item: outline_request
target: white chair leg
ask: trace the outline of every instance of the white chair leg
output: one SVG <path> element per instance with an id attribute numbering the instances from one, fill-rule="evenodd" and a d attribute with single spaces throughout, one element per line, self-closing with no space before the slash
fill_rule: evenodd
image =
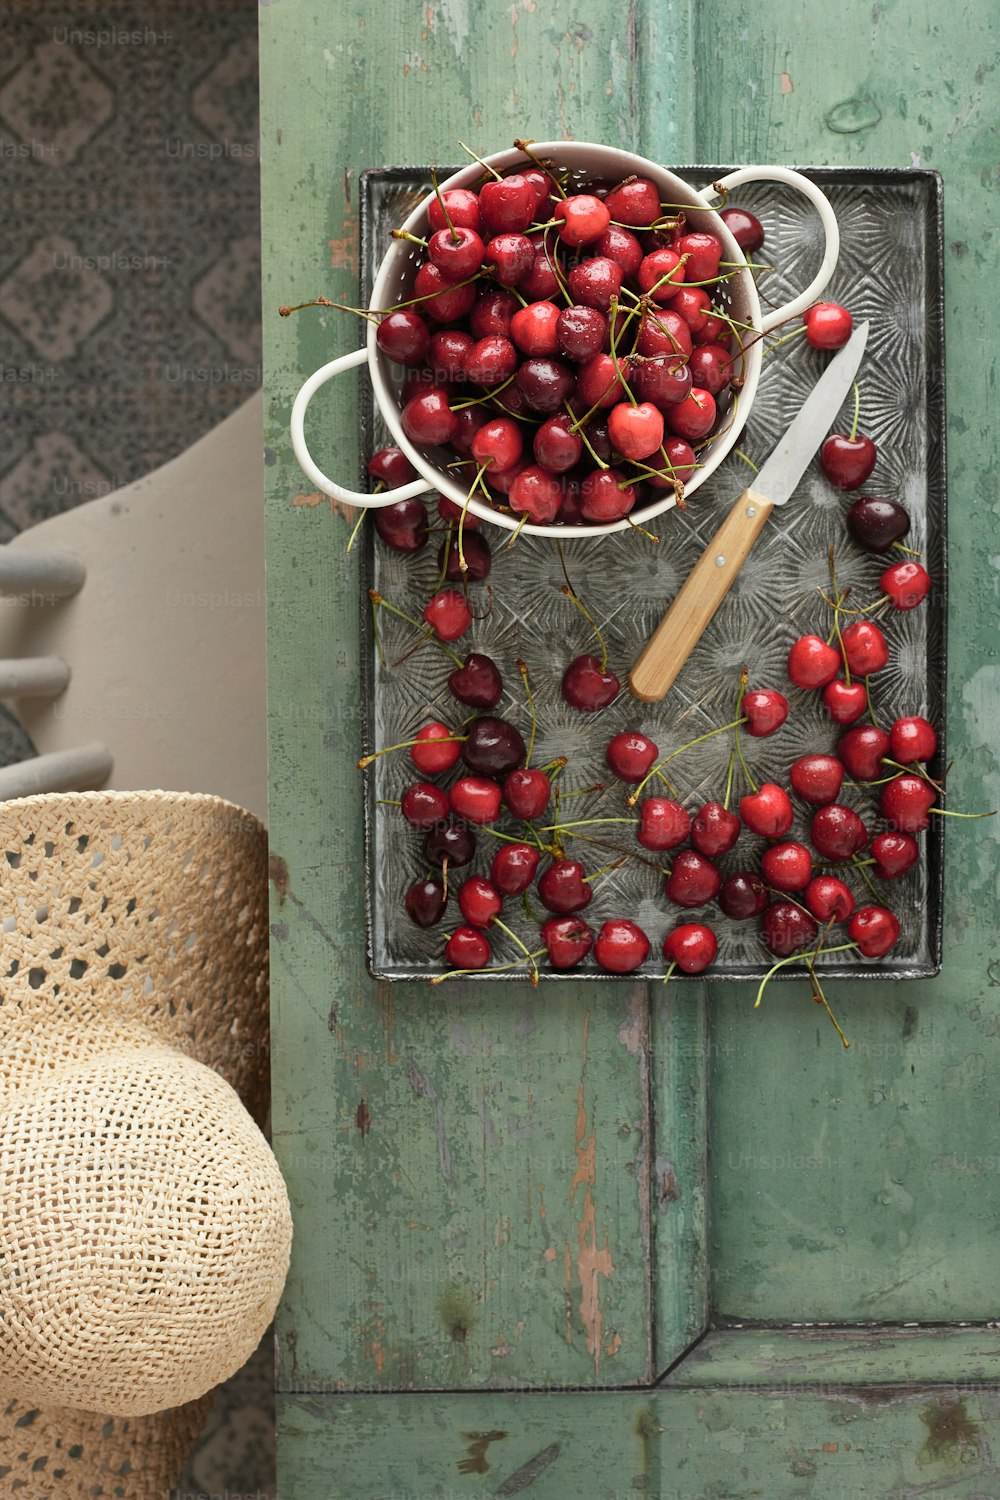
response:
<path id="1" fill-rule="evenodd" d="M 0 699 L 25 697 L 40 698 L 54 698 L 63 691 L 70 681 L 70 669 L 67 663 L 60 658 L 52 656 L 18 659 L 0 659 Z"/>
<path id="2" fill-rule="evenodd" d="M 80 560 L 68 554 L 1 547 L 0 552 L 0 594 L 14 596 L 26 604 L 48 604 L 76 594 L 83 585 L 86 577 L 86 568 Z"/>
<path id="3" fill-rule="evenodd" d="M 98 789 L 106 782 L 112 771 L 113 758 L 110 750 L 101 743 L 95 742 L 68 750 L 54 752 L 0 768 L 0 801 L 51 792 Z"/>

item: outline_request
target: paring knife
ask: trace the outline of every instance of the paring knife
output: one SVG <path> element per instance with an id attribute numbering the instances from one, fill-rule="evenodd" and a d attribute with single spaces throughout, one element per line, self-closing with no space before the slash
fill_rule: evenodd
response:
<path id="1" fill-rule="evenodd" d="M 784 504 L 793 495 L 809 463 L 831 425 L 854 381 L 868 339 L 868 321 L 857 326 L 848 342 L 831 361 L 749 489 L 743 492 L 713 537 L 630 672 L 628 684 L 634 697 L 651 703 L 663 699 L 730 588 L 774 506 Z"/>

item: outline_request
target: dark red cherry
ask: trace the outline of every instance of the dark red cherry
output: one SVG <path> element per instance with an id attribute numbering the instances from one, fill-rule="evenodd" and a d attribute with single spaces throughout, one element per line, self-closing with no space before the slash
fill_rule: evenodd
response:
<path id="1" fill-rule="evenodd" d="M 576 383 L 574 373 L 563 361 L 549 357 L 532 357 L 523 361 L 517 371 L 515 384 L 532 410 L 541 413 L 550 414 L 561 410 L 573 391 Z"/>
<path id="2" fill-rule="evenodd" d="M 875 874 L 882 879 L 895 879 L 906 873 L 919 860 L 919 844 L 910 832 L 886 831 L 879 834 L 872 840 L 871 854 L 875 861 Z"/>
<path id="3" fill-rule="evenodd" d="M 807 886 L 812 874 L 812 864 L 809 850 L 802 844 L 795 841 L 785 841 L 772 846 L 765 850 L 761 858 L 761 873 L 768 884 L 779 891 L 790 892 L 802 890 Z"/>
<path id="4" fill-rule="evenodd" d="M 613 773 L 623 781 L 632 784 L 642 781 L 658 757 L 658 747 L 649 737 L 636 730 L 628 730 L 615 735 L 610 741 L 606 750 L 606 761 Z"/>
<path id="5" fill-rule="evenodd" d="M 608 706 L 617 696 L 620 691 L 620 681 L 614 673 L 602 666 L 599 657 L 584 653 L 571 661 L 564 672 L 561 685 L 562 696 L 569 705 L 581 712 L 595 712 Z"/>
<path id="6" fill-rule="evenodd" d="M 684 973 L 690 975 L 702 973 L 714 962 L 718 949 L 718 942 L 712 929 L 703 924 L 685 923 L 675 927 L 664 937 L 663 950 L 665 958 Z"/>
<path id="7" fill-rule="evenodd" d="M 658 407 L 664 408 L 684 400 L 692 389 L 692 371 L 690 365 L 680 364 L 673 358 L 662 357 L 653 359 L 643 360 L 636 365 L 634 383 L 636 392 L 642 400 L 654 403 Z"/>
<path id="8" fill-rule="evenodd" d="M 844 776 L 844 766 L 837 757 L 823 753 L 811 753 L 798 758 L 790 767 L 789 777 L 792 788 L 803 800 L 815 805 L 822 805 L 835 802 L 839 794 Z"/>
<path id="9" fill-rule="evenodd" d="M 788 716 L 789 707 L 787 699 L 775 689 L 762 689 L 745 692 L 741 705 L 741 713 L 747 718 L 746 733 L 753 737 L 766 737 L 772 734 L 783 725 Z"/>
<path id="10" fill-rule="evenodd" d="M 416 472 L 407 456 L 398 447 L 390 446 L 376 451 L 368 461 L 367 472 L 374 480 L 382 482 L 386 489 L 396 488 L 411 481 L 417 477 Z"/>
<path id="11" fill-rule="evenodd" d="M 387 506 L 377 508 L 374 513 L 376 530 L 379 536 L 392 550 L 410 554 L 420 551 L 426 543 L 428 534 L 428 520 L 426 508 L 419 498 L 412 497 Z"/>
<path id="12" fill-rule="evenodd" d="M 376 334 L 376 340 L 380 349 L 390 361 L 401 365 L 414 367 L 422 364 L 429 347 L 431 335 L 426 322 L 414 309 L 401 308 L 385 315 L 379 323 Z"/>
<path id="13" fill-rule="evenodd" d="M 419 880 L 409 887 L 404 898 L 405 909 L 412 921 L 424 928 L 432 926 L 440 920 L 446 905 L 446 895 L 442 882 L 434 879 Z"/>
<path id="14" fill-rule="evenodd" d="M 832 921 L 843 922 L 849 917 L 854 909 L 854 898 L 849 888 L 837 877 L 825 874 L 816 876 L 808 882 L 802 898 L 809 911 L 816 920 L 825 923 Z"/>
<path id="15" fill-rule="evenodd" d="M 493 779 L 479 775 L 469 775 L 458 778 L 448 791 L 451 808 L 455 815 L 473 824 L 492 824 L 499 815 L 501 804 L 501 789 Z"/>
<path id="16" fill-rule="evenodd" d="M 565 357 L 576 363 L 584 363 L 608 347 L 608 318 L 597 309 L 586 306 L 574 305 L 561 309 L 556 326 L 556 336 L 559 349 Z"/>
<path id="17" fill-rule="evenodd" d="M 485 580 L 489 575 L 492 563 L 490 546 L 485 537 L 478 533 L 464 535 L 460 552 L 457 536 L 448 544 L 442 543 L 438 553 L 438 568 L 444 567 L 446 579 L 450 582 L 466 582 L 473 583 Z M 463 574 L 460 563 L 463 556 L 467 571 Z"/>
<path id="18" fill-rule="evenodd" d="M 551 794 L 551 783 L 547 774 L 540 769 L 520 768 L 509 772 L 503 780 L 503 800 L 514 817 L 529 821 L 542 817 L 548 806 Z"/>
<path id="19" fill-rule="evenodd" d="M 693 383 L 703 389 L 708 390 L 713 396 L 717 396 L 731 383 L 734 373 L 734 360 L 731 352 L 719 344 L 700 344 L 692 353 L 689 366 Z"/>
<path id="20" fill-rule="evenodd" d="M 768 907 L 763 916 L 761 925 L 763 941 L 771 953 L 778 958 L 788 957 L 795 953 L 814 946 L 818 936 L 818 928 L 814 919 L 801 907 L 789 901 L 779 901 Z"/>
<path id="21" fill-rule="evenodd" d="M 739 837 L 742 826 L 740 818 L 717 802 L 712 801 L 702 804 L 691 823 L 691 841 L 694 848 L 703 855 L 714 858 L 726 853 L 734 847 Z"/>
<path id="22" fill-rule="evenodd" d="M 459 701 L 477 709 L 494 708 L 502 696 L 503 686 L 502 677 L 494 661 L 489 656 L 479 653 L 469 653 L 465 658 L 463 665 L 450 672 L 448 683 L 450 690 Z"/>
<path id="23" fill-rule="evenodd" d="M 617 469 L 609 468 L 602 470 L 594 469 L 583 480 L 581 486 L 581 511 L 587 520 L 602 524 L 621 519 L 631 511 L 637 499 L 637 491 L 634 485 L 625 482 L 625 476 Z"/>
<path id="24" fill-rule="evenodd" d="M 695 907 L 703 905 L 714 898 L 720 889 L 722 881 L 721 874 L 708 858 L 693 850 L 681 850 L 675 857 L 665 887 L 667 898 L 676 904 L 686 907 Z"/>
<path id="25" fill-rule="evenodd" d="M 582 261 L 570 270 L 567 279 L 569 293 L 575 304 L 591 307 L 607 313 L 612 298 L 620 294 L 623 276 L 622 267 L 616 262 L 606 257 L 594 256 Z"/>
<path id="26" fill-rule="evenodd" d="M 765 236 L 763 227 L 759 219 L 747 210 L 735 207 L 723 209 L 720 213 L 720 217 L 740 248 L 746 253 L 752 253 L 763 245 Z"/>
<path id="27" fill-rule="evenodd" d="M 649 797 L 639 802 L 638 809 L 640 821 L 636 836 L 639 843 L 649 850 L 664 851 L 678 847 L 688 838 L 691 828 L 691 818 L 687 811 L 677 802 L 669 798 Z"/>
<path id="28" fill-rule="evenodd" d="M 841 862 L 847 860 L 864 848 L 868 841 L 868 829 L 859 814 L 842 804 L 832 803 L 820 808 L 813 816 L 810 827 L 810 839 L 814 847 L 823 859 Z"/>
<path id="29" fill-rule="evenodd" d="M 870 905 L 858 910 L 850 920 L 847 931 L 849 937 L 864 956 L 872 958 L 882 957 L 896 944 L 900 934 L 900 923 L 892 912 L 881 906 Z"/>
<path id="30" fill-rule="evenodd" d="M 504 231 L 495 235 L 487 242 L 484 252 L 484 263 L 493 267 L 493 274 L 501 286 L 516 287 L 534 267 L 534 247 L 531 240 L 519 232 Z"/>
<path id="31" fill-rule="evenodd" d="M 837 747 L 837 756 L 843 763 L 852 779 L 863 781 L 874 781 L 880 778 L 884 770 L 881 760 L 888 754 L 890 746 L 890 736 L 885 730 L 871 725 L 855 725 L 841 737 Z"/>
<path id="32" fill-rule="evenodd" d="M 505 178 L 488 180 L 479 191 L 479 207 L 483 222 L 490 230 L 521 232 L 530 225 L 534 217 L 537 201 L 533 184 L 523 174 L 513 174 Z"/>
<path id="33" fill-rule="evenodd" d="M 756 871 L 741 870 L 725 878 L 719 891 L 718 902 L 725 915 L 736 920 L 743 920 L 760 914 L 767 906 L 769 898 L 764 881 Z"/>
<path id="34" fill-rule="evenodd" d="M 473 771 L 487 775 L 502 776 L 523 762 L 525 755 L 524 741 L 516 728 L 506 720 L 491 716 L 479 716 L 467 727 L 467 737 L 462 748 L 462 756 L 466 763 Z"/>
<path id="35" fill-rule="evenodd" d="M 740 800 L 740 814 L 744 823 L 755 833 L 770 838 L 782 837 L 791 827 L 794 815 L 790 799 L 783 789 L 773 783 L 763 783 L 756 793 L 743 796 Z"/>
<path id="36" fill-rule="evenodd" d="M 574 418 L 564 413 L 551 416 L 535 430 L 533 441 L 533 453 L 536 463 L 552 474 L 562 474 L 573 468 L 583 453 L 583 439 L 573 430 Z"/>
<path id="37" fill-rule="evenodd" d="M 461 884 L 458 893 L 458 905 L 463 916 L 470 925 L 476 928 L 488 928 L 502 909 L 502 894 L 492 882 L 480 876 L 472 876 Z"/>
<path id="38" fill-rule="evenodd" d="M 423 851 L 428 862 L 435 865 L 441 865 L 447 860 L 449 867 L 461 867 L 470 863 L 475 854 L 476 840 L 471 830 L 462 821 L 448 820 L 437 825 L 428 832 L 424 840 Z"/>
<path id="39" fill-rule="evenodd" d="M 594 941 L 592 931 L 583 920 L 574 916 L 556 917 L 546 919 L 541 928 L 541 940 L 548 952 L 553 968 L 563 971 L 573 968 L 590 952 Z"/>
<path id="40" fill-rule="evenodd" d="M 413 294 L 421 299 L 420 307 L 427 316 L 440 323 L 451 323 L 465 317 L 472 307 L 476 294 L 476 284 L 470 281 L 463 284 L 454 284 L 450 278 L 429 260 L 419 267 L 413 282 Z"/>
<path id="41" fill-rule="evenodd" d="M 877 553 L 884 553 L 910 532 L 910 515 L 900 503 L 890 498 L 862 497 L 853 503 L 847 513 L 848 528 L 856 540 L 868 549 Z"/>
<path id="42" fill-rule="evenodd" d="M 470 926 L 461 925 L 451 934 L 445 947 L 445 960 L 450 968 L 461 970 L 480 970 L 488 964 L 491 956 L 490 944 L 484 933 Z"/>
<path id="43" fill-rule="evenodd" d="M 467 352 L 465 363 L 467 378 L 475 384 L 490 388 L 501 384 L 511 376 L 518 367 L 517 350 L 509 338 L 501 334 L 489 334 L 476 341 Z"/>
<path id="44" fill-rule="evenodd" d="M 402 815 L 411 826 L 421 831 L 426 831 L 448 816 L 450 809 L 448 794 L 442 789 L 429 783 L 417 782 L 406 788 L 402 794 L 400 804 Z"/>

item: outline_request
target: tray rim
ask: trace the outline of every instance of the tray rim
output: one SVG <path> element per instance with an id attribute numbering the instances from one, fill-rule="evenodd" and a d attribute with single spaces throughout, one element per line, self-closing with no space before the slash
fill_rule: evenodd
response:
<path id="1" fill-rule="evenodd" d="M 947 762 L 948 626 L 948 527 L 947 414 L 945 377 L 944 178 L 937 169 L 920 166 L 823 166 L 785 163 L 822 186 L 913 183 L 930 192 L 924 224 L 929 286 L 934 292 L 925 301 L 925 325 L 932 354 L 928 361 L 927 404 L 936 411 L 937 421 L 929 427 L 934 439 L 927 469 L 928 491 L 939 497 L 941 578 L 936 587 L 939 603 L 933 615 L 940 665 L 933 679 L 941 704 L 937 754 Z M 824 980 L 859 981 L 927 980 L 941 973 L 943 960 L 945 851 L 945 826 L 942 818 L 933 820 L 925 835 L 928 901 L 927 960 L 886 965 L 833 963 L 822 967 Z M 362 799 L 365 857 L 364 881 L 366 966 L 372 978 L 381 983 L 430 983 L 440 971 L 379 963 L 375 950 L 375 904 L 370 854 L 375 842 L 376 805 L 373 778 L 366 776 Z M 444 165 L 403 164 L 364 168 L 359 175 L 361 306 L 368 305 L 373 280 L 369 268 L 374 216 L 371 190 L 374 185 L 428 181 L 432 170 L 442 175 L 458 169 Z M 637 971 L 622 976 L 600 970 L 539 970 L 539 983 L 567 982 L 603 984 L 630 982 L 648 986 L 663 983 L 662 977 Z M 367 364 L 361 364 L 357 375 L 360 443 L 359 488 L 366 485 L 365 459 L 372 437 L 371 403 L 366 381 Z M 752 970 L 711 969 L 700 975 L 672 974 L 671 983 L 758 983 L 767 970 L 763 962 Z M 361 640 L 368 643 L 368 591 L 373 579 L 374 547 L 371 528 L 367 528 L 360 559 L 361 585 L 358 601 Z M 360 674 L 366 739 L 372 740 L 375 694 L 374 651 L 364 651 Z M 746 164 L 690 163 L 669 166 L 679 176 L 718 178 Z M 523 971 L 465 974 L 458 983 L 530 984 Z M 782 967 L 768 982 L 800 982 L 809 976 L 804 963 Z"/>

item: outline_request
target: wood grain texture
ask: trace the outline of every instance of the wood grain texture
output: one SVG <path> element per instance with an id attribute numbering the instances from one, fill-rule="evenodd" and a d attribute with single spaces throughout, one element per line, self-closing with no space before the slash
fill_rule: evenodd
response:
<path id="1" fill-rule="evenodd" d="M 354 520 L 305 487 L 287 443 L 290 402 L 304 375 L 361 337 L 356 321 L 335 312 L 278 320 L 277 305 L 323 294 L 350 302 L 357 291 L 357 176 L 366 165 L 455 158 L 458 138 L 488 150 L 522 133 L 635 142 L 650 23 L 569 7 L 385 6 L 375 22 L 360 3 L 329 10 L 306 0 L 285 0 L 261 11 L 269 627 L 275 1140 L 296 1209 L 294 1260 L 279 1324 L 280 1382 L 298 1390 L 640 1382 L 654 1376 L 654 1217 L 668 1266 L 655 1337 L 667 1360 L 678 1356 L 703 1317 L 703 1049 L 669 1042 L 675 1068 L 669 1086 L 649 1058 L 649 1002 L 641 987 L 568 985 L 543 997 L 527 988 L 376 986 L 364 971 L 358 681 L 358 569 L 343 551 Z M 317 460 L 349 479 L 356 473 L 357 409 L 352 389 L 327 396 Z M 656 1154 L 670 1164 L 663 1215 L 653 1204 Z M 698 986 L 680 988 L 698 1025 Z M 653 1105 L 664 1151 L 651 1139 Z"/>
<path id="2" fill-rule="evenodd" d="M 773 508 L 772 502 L 748 488 L 739 498 L 714 534 L 657 628 L 635 662 L 629 675 L 629 687 L 634 697 L 646 702 L 660 701 L 670 689 L 729 590 Z"/>
<path id="3" fill-rule="evenodd" d="M 1000 1436 L 1000 1396 L 996 1389 L 959 1378 L 951 1387 L 795 1389 L 779 1384 L 772 1390 L 662 1389 L 647 1393 L 512 1394 L 393 1397 L 279 1397 L 279 1435 L 285 1457 L 282 1489 L 299 1500 L 355 1500 L 359 1494 L 390 1500 L 480 1500 L 525 1494 L 532 1500 L 565 1500 L 572 1495 L 607 1500 L 646 1494 L 659 1500 L 760 1500 L 763 1496 L 833 1500 L 911 1500 L 930 1494 L 952 1500 L 982 1500 L 996 1492 L 995 1450 Z"/>
<path id="4" fill-rule="evenodd" d="M 719 1312 L 732 1318 L 934 1321 L 994 1318 L 995 1298 L 989 1275 L 1000 1221 L 996 1188 L 1000 1159 L 996 1130 L 1000 1013 L 997 965 L 999 830 L 995 819 L 981 825 L 948 821 L 944 971 L 939 979 L 893 985 L 834 983 L 829 998 L 854 1045 L 847 1055 L 801 986 L 773 990 L 755 1016 L 749 986 L 714 986 L 711 1097 L 714 1298 Z M 1000 444 L 990 410 L 997 379 L 997 348 L 982 318 L 983 276 L 997 264 L 996 71 L 1000 58 L 992 10 L 981 0 L 942 12 L 929 0 L 910 4 L 788 10 L 774 5 L 699 5 L 698 51 L 719 61 L 697 104 L 698 149 L 710 159 L 936 167 L 944 178 L 950 515 L 949 598 L 949 806 L 970 811 L 1000 806 L 1000 670 L 995 661 L 996 557 L 1000 552 L 995 480 Z"/>

